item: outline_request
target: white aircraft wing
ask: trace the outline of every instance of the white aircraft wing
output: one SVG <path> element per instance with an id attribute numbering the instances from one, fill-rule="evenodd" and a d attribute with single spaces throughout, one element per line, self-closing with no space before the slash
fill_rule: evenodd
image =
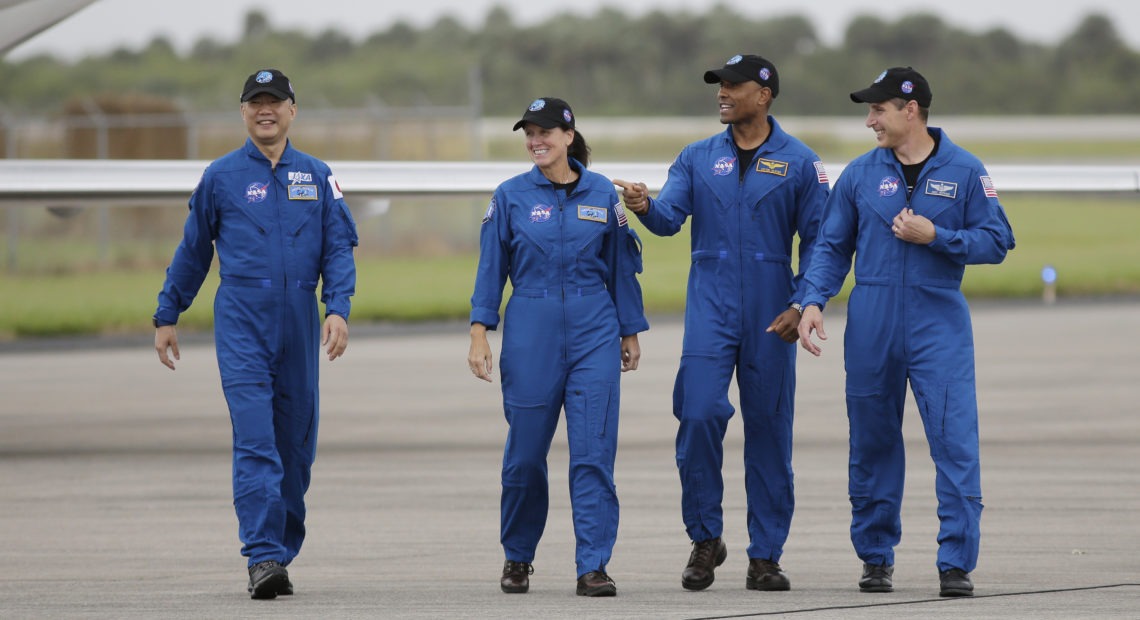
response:
<path id="1" fill-rule="evenodd" d="M 97 0 L 0 0 L 0 55 L 45 30 Z"/>
<path id="2" fill-rule="evenodd" d="M 90 160 L 0 159 L 0 206 L 93 206 L 168 203 L 184 204 L 209 162 L 202 160 Z M 358 198 L 437 195 L 490 195 L 499 183 L 530 168 L 530 162 L 331 161 L 330 165 L 348 199 Z M 1029 165 L 995 165 L 988 168 L 998 192 L 1140 192 L 1140 167 L 1120 166 Z M 667 177 L 669 163 L 599 162 L 590 168 L 608 177 L 645 182 L 652 193 L 660 190 Z M 829 178 L 833 183 L 843 171 L 844 164 L 826 164 Z"/>
<path id="3" fill-rule="evenodd" d="M 146 204 L 173 202 L 184 204 L 209 162 L 202 160 L 102 160 L 0 159 L 0 206 L 92 206 Z M 392 197 L 404 195 L 490 195 L 501 181 L 530 169 L 530 162 L 484 162 L 330 161 L 330 165 L 342 190 L 351 201 L 355 197 Z M 592 168 L 609 177 L 644 182 L 655 192 L 665 181 L 668 164 L 655 163 L 595 164 Z"/>

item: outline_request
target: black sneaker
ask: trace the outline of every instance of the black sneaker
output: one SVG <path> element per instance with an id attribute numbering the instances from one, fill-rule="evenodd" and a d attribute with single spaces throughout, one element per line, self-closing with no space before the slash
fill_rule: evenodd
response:
<path id="1" fill-rule="evenodd" d="M 505 593 L 526 593 L 529 589 L 529 575 L 533 574 L 534 570 L 532 564 L 525 562 L 515 562 L 510 560 L 506 560 L 503 569 L 501 579 L 501 590 Z"/>
<path id="2" fill-rule="evenodd" d="M 770 591 L 785 591 L 790 590 L 790 580 L 777 563 L 770 560 L 750 558 L 746 581 L 746 588 L 751 590 Z"/>
<path id="3" fill-rule="evenodd" d="M 292 594 L 292 585 L 289 580 L 286 568 L 278 562 L 270 560 L 257 563 L 249 568 L 249 583 L 247 589 L 253 599 L 273 599 L 288 590 L 288 594 Z"/>
<path id="4" fill-rule="evenodd" d="M 973 596 L 974 587 L 968 572 L 961 569 L 953 568 L 948 570 L 940 572 L 940 596 L 945 597 Z"/>
<path id="5" fill-rule="evenodd" d="M 878 593 L 893 592 L 893 565 L 875 565 L 864 562 L 862 576 L 858 583 L 861 592 Z"/>
<path id="6" fill-rule="evenodd" d="M 698 542 L 693 542 L 691 554 L 687 565 L 682 574 L 682 585 L 684 589 L 697 591 L 708 588 L 713 582 L 715 578 L 714 569 L 724 563 L 727 556 L 727 549 L 721 537 Z"/>
<path id="7" fill-rule="evenodd" d="M 604 570 L 600 570 L 587 573 L 578 578 L 576 586 L 576 595 L 592 597 L 601 597 L 616 596 L 616 585 L 612 579 L 608 576 Z"/>

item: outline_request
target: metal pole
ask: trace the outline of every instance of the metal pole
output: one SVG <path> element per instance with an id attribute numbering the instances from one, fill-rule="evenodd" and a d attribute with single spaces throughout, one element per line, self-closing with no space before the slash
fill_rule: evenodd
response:
<path id="1" fill-rule="evenodd" d="M 18 268 L 18 255 L 20 220 L 20 209 L 14 207 L 6 209 L 6 217 L 7 237 L 6 268 L 9 274 L 15 274 Z M 5 136 L 4 153 L 5 158 L 16 157 L 16 136 L 15 125 L 9 122 L 9 116 L 6 110 L 0 110 L 0 127 L 3 127 Z"/>
<path id="2" fill-rule="evenodd" d="M 21 215 L 22 209 L 14 207 L 6 209 L 7 217 L 6 215 L 8 234 L 8 243 L 6 261 L 7 271 L 11 274 L 15 274 L 18 268 L 18 248 L 20 237 L 19 231 L 21 222 Z"/>
<path id="3" fill-rule="evenodd" d="M 483 105 L 483 90 L 481 64 L 477 63 L 469 70 L 469 107 L 471 152 L 470 156 L 472 161 L 478 161 L 483 159 L 483 152 L 480 129 Z"/>
<path id="4" fill-rule="evenodd" d="M 381 99 L 373 95 L 369 99 L 368 111 L 375 123 L 379 133 L 375 145 L 375 158 L 382 161 L 390 158 L 389 138 L 392 132 L 386 103 Z"/>
<path id="5" fill-rule="evenodd" d="M 83 99 L 84 106 L 91 119 L 96 131 L 96 159 L 104 160 L 109 158 L 109 126 L 108 119 L 91 99 Z M 106 266 L 108 262 L 110 235 L 109 209 L 105 206 L 98 206 L 96 210 L 98 238 L 97 261 L 102 266 Z"/>

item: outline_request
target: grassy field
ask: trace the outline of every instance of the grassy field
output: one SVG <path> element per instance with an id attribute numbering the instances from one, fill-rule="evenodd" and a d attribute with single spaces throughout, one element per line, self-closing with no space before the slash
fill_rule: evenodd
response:
<path id="1" fill-rule="evenodd" d="M 1002 196 L 1017 239 L 1017 247 L 1002 265 L 968 267 L 963 289 L 970 298 L 1021 298 L 1041 295 L 1041 269 L 1047 264 L 1055 267 L 1059 275 L 1057 289 L 1060 297 L 1140 293 L 1140 201 L 1135 196 L 1023 195 Z M 0 339 L 57 335 L 138 333 L 147 331 L 164 273 L 160 266 L 129 269 L 104 269 L 75 274 L 0 275 Z M 467 315 L 476 258 L 475 254 L 406 258 L 363 257 L 358 260 L 358 291 L 353 304 L 353 322 L 461 319 Z M 649 313 L 679 312 L 683 307 L 689 252 L 687 229 L 674 238 L 658 238 L 641 229 L 645 245 L 646 268 L 641 281 Z M 218 279 L 213 271 L 191 309 L 179 321 L 183 329 L 204 330 L 210 328 L 212 300 Z"/>

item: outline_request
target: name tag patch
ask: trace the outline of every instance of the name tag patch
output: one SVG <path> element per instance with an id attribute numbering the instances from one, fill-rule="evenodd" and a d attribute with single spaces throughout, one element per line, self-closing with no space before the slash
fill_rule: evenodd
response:
<path id="1" fill-rule="evenodd" d="M 954 182 L 943 181 L 928 179 L 925 190 L 925 194 L 935 196 L 950 198 L 956 198 L 958 183 Z"/>
<path id="2" fill-rule="evenodd" d="M 788 163 L 785 162 L 761 158 L 757 160 L 757 171 L 763 173 L 771 174 L 783 177 L 787 175 L 788 169 Z"/>
<path id="3" fill-rule="evenodd" d="M 318 200 L 317 189 L 315 185 L 292 184 L 288 186 L 288 200 Z"/>
<path id="4" fill-rule="evenodd" d="M 608 209 L 600 207 L 582 205 L 577 206 L 578 219 L 582 220 L 586 220 L 604 223 L 608 222 Z"/>

